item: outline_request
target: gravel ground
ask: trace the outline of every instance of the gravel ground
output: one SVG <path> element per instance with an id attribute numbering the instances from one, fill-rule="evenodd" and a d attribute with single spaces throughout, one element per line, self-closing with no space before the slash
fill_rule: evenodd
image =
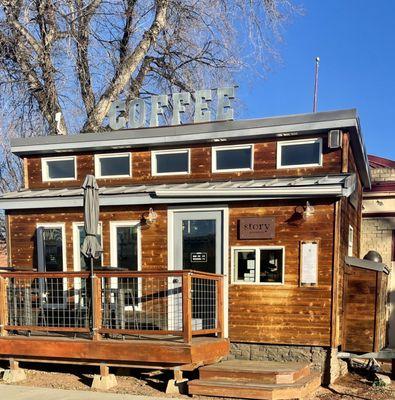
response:
<path id="1" fill-rule="evenodd" d="M 27 380 L 17 384 L 21 386 L 45 387 L 52 388 L 82 390 L 91 390 L 90 386 L 93 377 L 93 373 L 98 372 L 92 367 L 80 367 L 65 365 L 41 365 L 35 364 L 33 369 L 25 369 L 27 376 Z M 353 372 L 338 381 L 329 388 L 321 388 L 311 400 L 395 400 L 395 382 L 393 381 L 392 387 L 388 388 L 374 387 L 369 377 L 360 373 Z M 158 371 L 150 372 L 139 370 L 118 369 L 114 371 L 117 376 L 118 385 L 107 392 L 121 393 L 150 396 L 154 397 L 177 397 L 173 395 L 166 395 L 164 392 L 167 380 L 173 376 L 167 371 Z M 218 396 L 215 398 L 195 396 L 196 399 L 219 400 Z M 190 397 L 180 395 L 178 398 L 186 400 Z M 193 378 L 193 374 L 185 377 Z M 69 373 L 72 367 L 73 373 Z"/>

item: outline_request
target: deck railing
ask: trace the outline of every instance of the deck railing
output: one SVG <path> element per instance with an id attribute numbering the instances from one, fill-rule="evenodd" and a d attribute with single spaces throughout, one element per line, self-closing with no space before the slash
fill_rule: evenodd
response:
<path id="1" fill-rule="evenodd" d="M 107 271 L 95 272 L 94 277 L 87 272 L 76 273 L 72 272 L 41 273 L 35 272 L 12 272 L 0 273 L 0 335 L 29 333 L 33 334 L 56 333 L 63 334 L 84 335 L 95 340 L 106 338 L 124 338 L 130 335 L 170 335 L 183 338 L 184 342 L 191 342 L 193 336 L 215 334 L 223 337 L 223 276 L 193 271 L 131 272 L 119 272 Z"/>

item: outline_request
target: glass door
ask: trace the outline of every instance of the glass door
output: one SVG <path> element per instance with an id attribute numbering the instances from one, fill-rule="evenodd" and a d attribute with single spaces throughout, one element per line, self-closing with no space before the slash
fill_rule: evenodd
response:
<path id="1" fill-rule="evenodd" d="M 192 270 L 218 274 L 223 274 L 223 240 L 222 211 L 192 211 L 190 212 L 174 212 L 174 231 L 173 235 L 174 251 L 174 269 L 179 270 Z M 214 328 L 216 311 L 215 308 L 215 286 L 208 285 L 208 282 L 202 279 L 194 279 L 192 283 L 192 330 L 198 330 Z M 174 313 L 175 317 L 182 315 L 181 311 L 182 307 L 182 282 L 181 278 L 176 278 L 172 280 L 171 286 L 173 294 L 171 300 L 174 309 L 180 311 Z M 170 326 L 178 329 L 182 329 L 182 322 L 179 317 L 175 322 L 170 321 Z"/>
<path id="2" fill-rule="evenodd" d="M 65 270 L 64 227 L 63 225 L 53 225 L 51 226 L 42 226 L 38 227 L 37 232 L 38 262 L 38 268 L 39 272 L 61 272 Z M 65 278 L 47 278 L 43 280 L 40 279 L 40 286 L 41 304 L 44 306 L 53 308 L 64 307 L 66 302 L 67 294 L 67 283 Z"/>

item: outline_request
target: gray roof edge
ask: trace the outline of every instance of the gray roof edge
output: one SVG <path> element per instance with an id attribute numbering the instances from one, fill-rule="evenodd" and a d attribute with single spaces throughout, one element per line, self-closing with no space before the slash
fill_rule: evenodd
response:
<path id="1" fill-rule="evenodd" d="M 346 264 L 360 268 L 371 270 L 379 272 L 383 272 L 387 274 L 388 275 L 389 274 L 389 270 L 386 264 L 372 261 L 368 260 L 362 259 L 355 257 L 346 256 L 345 259 Z"/>
<path id="2" fill-rule="evenodd" d="M 357 113 L 356 109 L 347 109 L 343 110 L 329 111 L 313 113 L 288 115 L 256 119 L 225 121 L 216 121 L 205 123 L 195 123 L 179 125 L 128 129 L 97 133 L 89 133 L 66 135 L 37 136 L 26 138 L 15 138 L 11 139 L 11 146 L 16 147 L 29 146 L 37 144 L 60 144 L 96 141 L 110 141 L 114 139 L 130 139 L 141 136 L 145 137 L 166 137 L 170 134 L 175 136 L 187 133 L 192 134 L 201 133 L 216 132 L 265 127 L 285 126 L 289 125 L 331 121 L 357 119 Z"/>

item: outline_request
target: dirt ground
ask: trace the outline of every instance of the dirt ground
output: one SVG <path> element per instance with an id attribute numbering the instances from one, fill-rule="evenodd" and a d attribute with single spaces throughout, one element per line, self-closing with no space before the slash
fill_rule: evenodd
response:
<path id="1" fill-rule="evenodd" d="M 90 390 L 93 374 L 97 372 L 94 367 L 71 367 L 68 365 L 58 365 L 34 364 L 34 369 L 32 369 L 33 364 L 25 365 L 21 364 L 27 374 L 27 380 L 17 384 L 19 385 L 65 389 L 84 390 Z M 394 380 L 391 387 L 378 387 L 372 386 L 372 377 L 362 371 L 354 371 L 338 381 L 329 388 L 321 388 L 311 400 L 395 400 L 395 382 Z M 109 390 L 109 392 L 118 393 L 123 393 L 156 397 L 176 397 L 173 395 L 166 395 L 164 392 L 167 380 L 173 376 L 167 371 L 159 371 L 149 372 L 141 370 L 118 369 L 114 371 L 117 376 L 118 386 Z M 195 396 L 194 398 L 210 400 L 219 400 L 218 396 L 215 398 Z M 185 400 L 190 397 L 181 395 L 179 397 Z M 190 375 L 185 377 L 192 379 L 194 375 Z"/>

